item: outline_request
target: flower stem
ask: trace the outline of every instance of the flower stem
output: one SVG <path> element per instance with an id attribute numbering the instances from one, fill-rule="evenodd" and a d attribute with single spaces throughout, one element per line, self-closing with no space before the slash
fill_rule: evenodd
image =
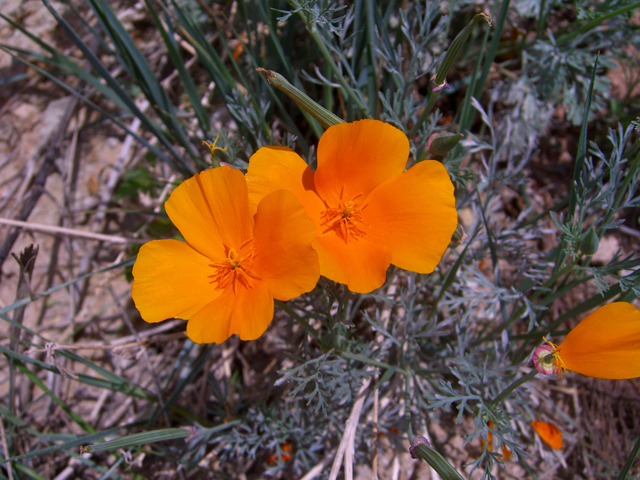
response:
<path id="1" fill-rule="evenodd" d="M 274 300 L 275 304 L 279 306 L 279 307 L 286 312 L 300 324 L 306 331 L 317 339 L 321 338 L 318 333 L 314 328 L 310 326 L 308 322 L 292 310 L 286 303 L 276 299 Z"/>
<path id="2" fill-rule="evenodd" d="M 492 405 L 496 405 L 507 397 L 510 393 L 523 384 L 535 377 L 538 373 L 537 369 L 532 369 L 531 371 L 519 379 L 515 381 L 500 393 L 491 403 Z"/>

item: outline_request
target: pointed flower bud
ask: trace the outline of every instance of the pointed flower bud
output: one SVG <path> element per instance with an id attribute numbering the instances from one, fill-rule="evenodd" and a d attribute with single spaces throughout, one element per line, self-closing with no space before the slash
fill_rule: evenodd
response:
<path id="1" fill-rule="evenodd" d="M 596 232 L 594 227 L 592 226 L 583 237 L 580 244 L 580 249 L 583 254 L 588 255 L 593 255 L 597 252 L 599 245 L 600 240 Z"/>
<path id="2" fill-rule="evenodd" d="M 256 68 L 257 72 L 262 73 L 269 83 L 286 94 L 304 110 L 314 117 L 325 129 L 333 125 L 345 122 L 342 119 L 320 105 L 300 90 L 287 81 L 282 75 L 276 72 L 262 68 Z"/>
<path id="3" fill-rule="evenodd" d="M 432 155 L 441 156 L 445 155 L 457 145 L 464 136 L 463 134 L 459 133 L 458 134 L 447 132 L 435 133 L 430 136 L 427 142 L 427 148 Z"/>
<path id="4" fill-rule="evenodd" d="M 436 74 L 432 81 L 436 88 L 440 87 L 443 88 L 446 83 L 446 76 L 468 39 L 472 29 L 484 18 L 491 26 L 491 17 L 485 13 L 480 13 L 475 15 L 469 23 L 460 31 L 451 44 L 450 48 L 448 49 L 442 62 L 438 69 Z"/>

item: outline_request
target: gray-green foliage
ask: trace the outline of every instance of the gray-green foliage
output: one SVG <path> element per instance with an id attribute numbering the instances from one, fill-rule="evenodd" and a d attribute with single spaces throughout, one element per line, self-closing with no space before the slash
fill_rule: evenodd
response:
<path id="1" fill-rule="evenodd" d="M 251 461 L 258 462 L 266 476 L 301 475 L 334 451 L 361 385 L 372 381 L 363 412 L 371 411 L 373 388 L 386 401 L 378 416 L 379 429 L 393 438 L 391 426 L 403 437 L 429 433 L 431 423 L 453 409 L 458 423 L 467 419 L 465 441 L 488 437 L 489 427 L 498 446 L 506 445 L 526 467 L 528 433 L 521 428 L 536 417 L 529 400 L 536 384 L 518 389 L 503 401 L 494 404 L 493 398 L 528 371 L 527 360 L 542 336 L 557 332 L 563 321 L 614 298 L 631 300 L 640 294 L 640 260 L 636 254 L 617 255 L 605 265 L 595 265 L 578 247 L 590 227 L 601 238 L 622 224 L 622 215 L 638 206 L 639 157 L 630 126 L 610 130 L 609 145 L 592 144 L 573 186 L 576 196 L 575 212 L 567 212 L 568 201 L 549 206 L 533 200 L 529 170 L 537 168 L 539 140 L 559 102 L 565 105 L 569 122 L 582 123 L 597 51 L 602 52 L 591 98 L 593 115 L 607 106 L 608 86 L 604 71 L 628 43 L 639 43 L 636 28 L 628 22 L 631 2 L 579 2 L 575 21 L 558 32 L 549 18 L 569 7 L 559 2 L 526 0 L 515 2 L 509 18 L 537 22 L 538 35 L 502 47 L 512 56 L 497 63 L 512 74 L 491 82 L 483 99 L 461 99 L 461 92 L 481 75 L 486 26 L 474 30 L 468 47 L 460 54 L 461 76 L 441 98 L 460 102 L 446 111 L 458 120 L 465 108 L 476 120 L 462 144 L 443 160 L 457 186 L 457 208 L 470 214 L 465 240 L 452 248 L 434 274 L 418 275 L 389 270 L 387 285 L 370 295 L 355 295 L 329 282 L 286 306 L 307 328 L 290 341 L 288 363 L 280 372 L 271 395 L 249 405 L 240 386 L 213 379 L 203 368 L 216 347 L 200 352 L 188 341 L 164 381 L 171 386 L 162 403 L 149 391 L 76 355 L 71 360 L 87 364 L 104 378 L 83 376 L 80 381 L 147 400 L 149 425 L 122 425 L 126 431 L 155 430 L 161 413 L 169 412 L 176 423 L 197 425 L 196 434 L 184 445 L 163 451 L 180 459 L 181 469 L 191 468 L 212 452 L 231 468 L 222 467 L 221 477 Z M 441 129 L 442 112 L 434 111 L 422 125 L 418 121 L 428 101 L 429 82 L 456 31 L 454 26 L 471 20 L 470 2 L 459 2 L 445 15 L 439 1 L 409 2 L 405 10 L 396 2 L 310 0 L 285 2 L 240 1 L 235 22 L 224 4 L 211 20 L 195 2 L 166 2 L 162 8 L 146 2 L 181 80 L 182 102 L 168 93 L 154 69 L 120 23 L 108 1 L 87 0 L 104 34 L 95 32 L 114 54 L 109 60 L 123 68 L 115 79 L 93 57 L 91 75 L 81 74 L 73 60 L 50 49 L 45 60 L 68 76 L 85 78 L 85 95 L 111 101 L 118 114 L 140 117 L 147 132 L 157 140 L 157 156 L 182 175 L 208 166 L 199 143 L 221 131 L 219 156 L 242 169 L 256 148 L 277 142 L 296 148 L 313 164 L 313 147 L 322 131 L 318 123 L 264 81 L 254 70 L 259 65 L 277 70 L 329 110 L 349 121 L 366 117 L 384 119 L 406 132 L 419 125 L 410 139 L 413 160 L 425 159 L 428 135 Z M 179 408 L 182 391 L 202 376 L 208 378 L 207 415 L 202 419 Z M 594 283 L 600 292 L 556 319 L 549 315 L 556 300 L 587 283 Z M 356 462 L 369 463 L 373 431 L 370 418 L 364 414 L 357 435 Z M 502 462 L 499 451 L 489 449 L 486 440 L 484 450 L 469 465 L 490 477 L 493 466 Z M 189 43 L 198 55 L 198 69 L 186 70 L 175 35 Z M 285 441 L 295 444 L 292 462 L 266 463 L 269 453 L 279 454 Z M 245 33 L 244 53 L 235 61 L 228 34 L 238 39 Z M 545 234 L 560 235 L 561 244 L 546 252 L 539 247 Z M 505 215 L 505 202 L 518 195 L 524 200 L 514 213 Z M 24 435 L 42 436 L 28 430 L 17 416 L 6 419 Z M 215 118 L 200 100 L 207 95 L 223 114 Z M 64 373 L 42 362 L 29 364 L 35 372 Z M 134 107 L 141 95 L 154 106 L 145 114 Z M 228 399 L 236 387 L 238 400 L 229 408 Z M 90 40 L 79 35 L 73 39 L 79 47 Z M 77 434 L 65 450 L 79 445 Z M 620 14 L 602 21 L 604 15 L 620 10 Z"/>

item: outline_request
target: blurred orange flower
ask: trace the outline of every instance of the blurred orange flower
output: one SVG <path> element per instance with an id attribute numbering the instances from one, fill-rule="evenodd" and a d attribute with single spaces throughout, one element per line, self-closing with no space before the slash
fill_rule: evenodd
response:
<path id="1" fill-rule="evenodd" d="M 504 445 L 501 448 L 501 452 L 504 460 L 508 460 L 513 455 L 509 448 Z M 491 430 L 487 434 L 488 447 L 488 451 L 493 451 L 493 435 Z M 489 420 L 488 425 L 489 428 L 492 429 L 494 428 L 494 422 L 491 420 Z M 481 439 L 481 447 L 484 448 L 484 439 Z"/>
<path id="2" fill-rule="evenodd" d="M 167 214 L 187 241 L 157 240 L 142 245 L 133 269 L 132 297 L 144 321 L 154 323 L 170 318 L 188 319 L 187 336 L 196 343 L 221 343 L 235 333 L 243 340 L 253 340 L 262 335 L 273 318 L 274 308 L 273 299 L 289 300 L 313 289 L 319 277 L 318 257 L 311 244 L 315 236 L 315 227 L 293 194 L 282 190 L 276 191 L 262 199 L 254 216 L 249 209 L 247 184 L 242 173 L 229 167 L 220 167 L 197 174 L 177 187 L 165 204 Z"/>
<path id="3" fill-rule="evenodd" d="M 345 284 L 354 292 L 367 293 L 383 285 L 389 264 L 420 273 L 429 273 L 434 270 L 450 242 L 457 225 L 457 212 L 455 207 L 454 188 L 445 167 L 438 161 L 423 161 L 404 172 L 410 151 L 408 138 L 403 132 L 389 124 L 374 120 L 363 120 L 352 123 L 342 123 L 328 128 L 320 140 L 317 153 L 318 166 L 315 172 L 291 149 L 284 147 L 263 147 L 251 157 L 247 173 L 250 201 L 253 209 L 266 194 L 282 188 L 291 191 L 301 203 L 316 226 L 316 238 L 313 244 L 319 256 L 321 274 L 334 281 Z"/>
<path id="4" fill-rule="evenodd" d="M 281 453 L 280 456 L 281 461 L 284 462 L 291 460 L 293 456 L 286 454 L 293 452 L 293 448 L 290 442 L 288 441 L 280 445 L 280 450 L 285 453 Z M 267 460 L 269 464 L 273 465 L 278 462 L 278 454 L 270 455 Z"/>
<path id="5" fill-rule="evenodd" d="M 544 442 L 551 447 L 555 449 L 560 449 L 563 447 L 562 432 L 555 424 L 547 422 L 537 421 L 531 423 L 532 427 Z"/>
<path id="6" fill-rule="evenodd" d="M 616 302 L 601 307 L 583 320 L 572 330 L 559 345 L 546 341 L 547 345 L 542 345 L 535 350 L 533 358 L 536 369 L 543 374 L 555 373 L 560 378 L 564 369 L 592 377 L 606 379 L 626 379 L 640 377 L 640 311 L 628 302 Z"/>

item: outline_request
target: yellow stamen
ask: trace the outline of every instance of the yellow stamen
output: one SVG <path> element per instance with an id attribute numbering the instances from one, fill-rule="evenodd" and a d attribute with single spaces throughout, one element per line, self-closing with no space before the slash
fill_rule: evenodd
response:
<path id="1" fill-rule="evenodd" d="M 252 270 L 254 253 L 253 244 L 253 239 L 249 239 L 241 245 L 237 251 L 224 243 L 225 250 L 227 257 L 224 261 L 210 264 L 215 270 L 214 274 L 209 276 L 211 283 L 216 283 L 217 288 L 223 290 L 230 286 L 233 287 L 234 294 L 237 294 L 238 283 L 247 289 L 252 289 L 252 284 L 251 279 L 258 280 L 262 278 Z"/>
<path id="2" fill-rule="evenodd" d="M 365 235 L 365 226 L 363 222 L 362 212 L 367 205 L 361 206 L 354 200 L 359 198 L 361 194 L 357 195 L 350 200 L 343 200 L 344 189 L 343 189 L 338 200 L 338 206 L 334 208 L 327 208 L 321 215 L 321 225 L 328 227 L 323 233 L 326 233 L 332 230 L 347 244 L 349 237 L 357 240 Z"/>
<path id="3" fill-rule="evenodd" d="M 554 350 L 551 355 L 553 358 L 553 364 L 557 367 L 556 374 L 557 378 L 562 378 L 563 371 L 566 372 L 567 370 L 564 362 L 560 354 L 560 350 L 559 346 L 547 340 L 543 336 L 543 341 L 552 347 Z"/>
<path id="4" fill-rule="evenodd" d="M 216 145 L 220 135 L 219 131 L 216 137 L 216 138 L 212 144 L 209 143 L 205 141 L 202 142 L 202 144 L 207 146 L 210 150 L 213 157 L 216 155 L 215 151 L 218 150 L 225 152 L 227 149 L 227 147 L 221 148 L 223 147 L 217 147 Z"/>

